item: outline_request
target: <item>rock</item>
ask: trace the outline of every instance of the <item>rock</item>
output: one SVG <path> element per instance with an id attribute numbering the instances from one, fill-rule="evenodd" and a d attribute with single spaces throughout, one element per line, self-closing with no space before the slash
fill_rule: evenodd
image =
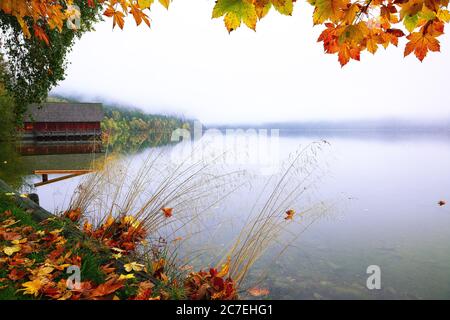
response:
<path id="1" fill-rule="evenodd" d="M 39 205 L 39 198 L 38 194 L 34 193 L 30 193 L 28 196 L 28 198 L 34 202 L 38 205 Z"/>

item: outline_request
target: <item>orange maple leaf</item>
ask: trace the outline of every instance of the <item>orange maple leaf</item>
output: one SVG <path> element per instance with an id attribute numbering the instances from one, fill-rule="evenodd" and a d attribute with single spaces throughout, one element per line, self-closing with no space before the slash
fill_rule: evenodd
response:
<path id="1" fill-rule="evenodd" d="M 47 45 L 47 47 L 50 43 L 49 39 L 47 35 L 43 29 L 44 28 L 42 28 L 35 24 L 33 27 L 34 33 L 36 37 L 37 38 L 46 43 Z"/>
<path id="2" fill-rule="evenodd" d="M 429 34 L 425 34 L 422 32 L 414 32 L 407 36 L 407 38 L 409 41 L 406 45 L 404 53 L 405 57 L 413 52 L 420 61 L 423 61 L 429 51 L 437 52 L 440 51 L 440 45 L 439 41 L 433 36 Z"/>
<path id="3" fill-rule="evenodd" d="M 111 6 L 107 8 L 103 14 L 104 15 L 108 17 L 112 17 L 113 19 L 113 29 L 116 25 L 117 24 L 122 30 L 124 26 L 124 13 L 121 11 L 116 10 Z"/>
<path id="4" fill-rule="evenodd" d="M 167 218 L 172 217 L 173 213 L 173 208 L 164 207 L 161 209 L 164 214 L 165 217 Z"/>
<path id="5" fill-rule="evenodd" d="M 295 213 L 296 212 L 292 209 L 290 209 L 286 211 L 286 215 L 284 219 L 287 220 L 292 220 Z"/>
<path id="6" fill-rule="evenodd" d="M 118 290 L 124 286 L 123 281 L 118 281 L 118 277 L 115 277 L 110 279 L 106 282 L 101 284 L 91 292 L 90 297 L 93 297 L 92 298 L 105 296 L 113 293 Z"/>

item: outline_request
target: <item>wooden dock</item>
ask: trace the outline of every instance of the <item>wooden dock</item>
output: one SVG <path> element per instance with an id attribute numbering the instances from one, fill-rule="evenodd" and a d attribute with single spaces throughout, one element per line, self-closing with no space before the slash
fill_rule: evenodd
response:
<path id="1" fill-rule="evenodd" d="M 85 169 L 87 170 L 37 170 L 33 171 L 33 174 L 42 176 L 42 182 L 40 182 L 33 185 L 37 187 L 49 184 L 68 179 L 82 175 L 90 173 L 95 172 L 95 170 L 91 170 Z M 51 179 L 48 178 L 48 175 L 64 175 L 59 177 Z"/>

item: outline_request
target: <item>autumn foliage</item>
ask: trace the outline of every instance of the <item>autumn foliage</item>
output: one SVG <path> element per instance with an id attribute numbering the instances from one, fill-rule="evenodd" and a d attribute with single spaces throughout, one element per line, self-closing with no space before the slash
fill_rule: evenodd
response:
<path id="1" fill-rule="evenodd" d="M 79 226 L 86 240 L 65 236 L 65 227 L 57 228 L 57 224 L 63 223 L 64 219 L 69 219 L 78 224 L 82 217 L 81 210 L 75 209 L 64 213 L 62 218 L 54 217 L 35 225 L 24 224 L 9 210 L 0 213 L 0 295 L 3 290 L 13 289 L 13 294 L 31 298 L 67 300 L 103 300 L 107 299 L 158 300 L 186 298 L 191 299 L 238 299 L 234 281 L 228 277 L 229 261 L 218 271 L 212 267 L 209 272 L 202 271 L 189 273 L 183 278 L 172 276 L 168 273 L 169 263 L 165 258 L 156 256 L 150 261 L 134 261 L 138 247 L 145 241 L 147 234 L 139 222 L 129 215 L 114 219 L 110 216 L 96 228 L 86 221 Z M 77 284 L 69 282 L 67 270 L 75 266 L 82 270 L 81 282 Z M 172 291 L 179 291 L 179 296 L 173 296 Z M 100 243 L 106 246 L 102 250 Z"/>
<path id="2" fill-rule="evenodd" d="M 386 48 L 390 45 L 398 46 L 400 38 L 405 37 L 407 41 L 404 51 L 405 56 L 413 53 L 421 62 L 429 51 L 440 51 L 440 44 L 437 38 L 444 33 L 444 25 L 450 21 L 450 13 L 448 9 L 449 0 L 365 0 L 361 1 L 341 0 L 307 0 L 314 7 L 313 18 L 314 25 L 321 25 L 325 27 L 318 40 L 323 43 L 324 51 L 329 54 L 336 54 L 341 65 L 347 64 L 350 59 L 359 60 L 361 52 L 366 51 L 375 54 L 380 47 Z M 50 1 L 46 0 L 5 0 L 0 2 L 0 10 L 16 17 L 21 26 L 25 37 L 35 36 L 49 45 L 49 39 L 46 30 L 62 29 L 66 21 L 71 21 L 79 15 L 73 0 Z M 229 32 L 235 30 L 243 24 L 256 31 L 257 22 L 263 18 L 273 9 L 284 15 L 292 16 L 295 0 L 216 0 L 212 12 L 212 18 L 223 18 L 226 27 Z M 104 17 L 112 18 L 113 27 L 124 28 L 125 16 L 132 16 L 138 26 L 143 23 L 150 27 L 149 10 L 156 1 L 168 8 L 172 0 L 85 0 L 89 6 L 100 6 Z"/>

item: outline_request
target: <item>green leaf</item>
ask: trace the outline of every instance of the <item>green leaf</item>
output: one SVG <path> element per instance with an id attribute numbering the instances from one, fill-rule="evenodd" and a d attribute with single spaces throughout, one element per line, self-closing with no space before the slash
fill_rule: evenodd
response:
<path id="1" fill-rule="evenodd" d="M 418 14 L 417 14 L 410 16 L 411 15 L 406 15 L 404 18 L 404 25 L 409 32 L 411 32 L 417 27 L 418 21 L 419 19 Z"/>
<path id="2" fill-rule="evenodd" d="M 212 18 L 218 18 L 224 16 L 224 21 L 228 32 L 235 30 L 240 26 L 242 22 L 250 28 L 254 30 L 256 29 L 257 16 L 255 8 L 253 4 L 247 0 L 218 0 L 213 10 Z"/>

